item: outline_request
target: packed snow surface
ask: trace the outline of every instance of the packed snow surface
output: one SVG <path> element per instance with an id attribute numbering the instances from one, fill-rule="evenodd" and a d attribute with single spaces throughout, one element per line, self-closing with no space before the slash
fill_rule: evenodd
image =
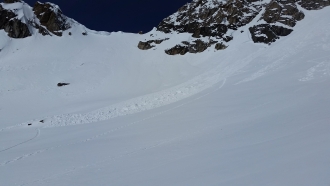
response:
<path id="1" fill-rule="evenodd" d="M 329 7 L 319 11 L 304 11 L 308 16 L 296 26 L 292 34 L 271 45 L 255 44 L 251 41 L 247 24 L 243 33 L 237 33 L 227 49 L 221 52 L 210 49 L 200 54 L 190 54 L 182 56 L 169 56 L 163 52 L 173 41 L 186 39 L 187 34 L 172 34 L 169 40 L 149 51 L 142 51 L 137 48 L 137 43 L 152 34 L 156 36 L 162 34 L 154 30 L 144 35 L 131 34 L 119 32 L 108 33 L 89 31 L 87 36 L 81 35 L 81 28 L 71 28 L 72 36 L 65 32 L 63 37 L 41 36 L 37 34 L 22 40 L 9 39 L 4 31 L 0 32 L 0 185 L 151 185 L 291 185 L 307 186 L 314 185 L 330 186 L 330 38 Z M 56 83 L 71 83 L 59 88 Z"/>

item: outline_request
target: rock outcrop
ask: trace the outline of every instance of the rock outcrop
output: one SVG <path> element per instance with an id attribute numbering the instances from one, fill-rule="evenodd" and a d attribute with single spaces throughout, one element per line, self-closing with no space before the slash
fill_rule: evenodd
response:
<path id="1" fill-rule="evenodd" d="M 140 41 L 138 45 L 138 48 L 142 50 L 147 50 L 152 48 L 155 47 L 155 44 L 160 44 L 164 41 L 169 39 L 170 38 L 167 38 L 163 39 L 155 40 L 151 40 L 144 42 Z"/>
<path id="2" fill-rule="evenodd" d="M 302 7 L 308 10 L 318 10 L 330 5 L 330 0 L 302 0 L 298 1 L 298 4 Z"/>
<path id="3" fill-rule="evenodd" d="M 300 6 L 307 10 L 318 10 L 330 5 L 330 0 L 273 0 L 269 1 L 261 0 L 193 0 L 192 2 L 185 5 L 173 14 L 161 21 L 156 30 L 166 34 L 180 34 L 185 33 L 191 35 L 191 39 L 184 44 L 181 40 L 165 51 L 167 54 L 172 55 L 191 53 L 197 53 L 202 52 L 213 45 L 216 50 L 222 50 L 227 48 L 229 44 L 225 44 L 233 40 L 233 33 L 243 30 L 238 30 L 249 24 L 254 20 L 254 24 L 246 28 L 250 33 L 252 40 L 257 43 L 263 43 L 270 44 L 281 37 L 289 35 L 293 30 L 298 21 L 304 20 L 305 14 L 297 7 Z M 153 47 L 148 45 L 148 41 L 144 41 L 146 47 L 142 47 L 144 51 Z M 198 39 L 203 38 L 203 43 Z"/>
<path id="4" fill-rule="evenodd" d="M 277 38 L 278 40 L 280 36 L 287 36 L 294 30 L 283 27 L 274 25 L 265 24 L 261 24 L 249 28 L 250 32 L 251 32 L 252 38 L 255 43 L 264 43 L 269 44 L 276 41 Z"/>
<path id="5" fill-rule="evenodd" d="M 198 38 L 201 36 L 216 36 L 221 37 L 230 29 L 236 30 L 238 28 L 247 24 L 258 14 L 261 9 L 260 5 L 252 3 L 259 0 L 252 0 L 248 1 L 244 0 L 213 1 L 208 0 L 195 0 L 192 2 L 187 4 L 182 7 L 174 14 L 166 18 L 158 25 L 157 30 L 167 33 L 174 31 L 181 33 L 192 33 L 192 37 Z"/>
<path id="6" fill-rule="evenodd" d="M 210 40 L 212 41 L 206 42 L 199 39 L 198 39 L 196 40 L 195 40 L 191 43 L 190 43 L 186 41 L 182 42 L 181 45 L 177 45 L 169 49 L 165 50 L 165 54 L 166 53 L 170 55 L 175 55 L 179 54 L 183 55 L 189 52 L 190 53 L 199 53 L 204 51 L 209 47 L 214 44 L 214 41 Z"/>
<path id="7" fill-rule="evenodd" d="M 31 36 L 31 34 L 27 25 L 20 20 L 16 18 L 17 15 L 13 12 L 9 10 L 4 9 L 0 3 L 0 30 L 2 29 L 6 32 L 7 32 L 9 37 L 16 38 L 24 38 L 30 36 Z M 8 3 L 11 2 L 13 1 L 4 1 Z"/>
<path id="8" fill-rule="evenodd" d="M 9 37 L 14 38 L 25 38 L 31 36 L 36 31 L 44 35 L 51 35 L 62 36 L 63 31 L 67 30 L 71 27 L 69 19 L 65 16 L 57 5 L 50 3 L 41 3 L 39 2 L 35 3 L 34 7 L 32 8 L 22 1 L 20 0 L 4 0 L 4 3 L 0 4 L 0 30 L 2 29 L 7 32 Z M 11 4 L 16 3 L 14 8 L 5 8 L 7 4 Z M 26 14 L 25 16 L 26 12 L 24 11 L 32 11 Z"/>
<path id="9" fill-rule="evenodd" d="M 66 30 L 70 28 L 70 26 L 67 22 L 67 18 L 62 13 L 62 12 L 58 6 L 54 4 L 50 3 L 44 3 L 36 2 L 33 8 L 34 13 L 39 20 L 40 20 L 40 24 L 52 33 L 58 36 L 62 36 L 62 31 Z M 40 33 L 45 34 L 44 30 L 41 30 Z"/>
<path id="10" fill-rule="evenodd" d="M 255 43 L 264 43 L 269 44 L 274 42 L 282 36 L 286 36 L 290 34 L 293 30 L 292 28 L 296 25 L 297 22 L 302 20 L 305 16 L 303 12 L 298 9 L 297 5 L 295 0 L 280 1 L 278 0 L 273 0 L 265 6 L 265 10 L 260 20 L 266 22 L 249 28 L 252 38 Z M 275 24 L 279 22 L 281 24 Z"/>

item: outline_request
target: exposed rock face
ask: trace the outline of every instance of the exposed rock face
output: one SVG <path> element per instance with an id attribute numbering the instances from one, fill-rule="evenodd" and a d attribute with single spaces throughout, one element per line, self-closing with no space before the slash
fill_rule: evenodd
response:
<path id="1" fill-rule="evenodd" d="M 151 40 L 144 42 L 140 41 L 138 45 L 138 48 L 142 50 L 147 50 L 152 48 L 156 46 L 152 44 L 160 44 L 164 41 L 169 39 L 170 38 L 166 38 L 164 39 L 155 40 Z"/>
<path id="2" fill-rule="evenodd" d="M 226 1 L 218 0 L 193 0 L 192 2 L 187 4 L 180 8 L 177 12 L 166 18 L 158 25 L 157 30 L 166 33 L 170 33 L 174 32 L 179 33 L 187 33 L 191 34 L 192 38 L 196 38 L 191 40 L 188 45 L 177 44 L 177 45 L 165 51 L 167 54 L 172 55 L 190 53 L 199 53 L 204 51 L 209 47 L 219 42 L 228 42 L 234 38 L 228 33 L 231 30 L 236 30 L 240 27 L 250 23 L 258 14 L 262 7 L 259 3 L 253 3 L 259 0 L 230 0 Z M 203 37 L 209 37 L 207 42 L 197 39 Z"/>
<path id="3" fill-rule="evenodd" d="M 192 2 L 187 4 L 182 7 L 174 14 L 166 18 L 158 25 L 157 30 L 167 33 L 174 31 L 181 33 L 187 32 L 193 34 L 192 36 L 196 38 L 200 37 L 200 35 L 205 36 L 215 36 L 222 37 L 228 30 L 228 28 L 236 30 L 237 28 L 247 24 L 258 14 L 262 7 L 258 4 L 250 3 L 258 0 L 250 0 L 249 2 L 245 0 L 212 1 L 208 0 L 195 0 Z"/>
<path id="4" fill-rule="evenodd" d="M 150 45 L 153 43 L 153 40 L 145 42 L 140 41 L 138 45 L 138 48 L 142 50 L 146 50 L 150 49 L 154 47 L 154 45 Z"/>
<path id="5" fill-rule="evenodd" d="M 187 53 L 188 52 L 189 52 L 188 46 L 177 45 L 172 48 L 167 50 L 165 50 L 165 52 L 166 54 L 171 55 L 176 55 L 178 54 L 183 55 Z"/>
<path id="6" fill-rule="evenodd" d="M 184 44 L 180 41 L 173 47 L 165 51 L 167 54 L 171 55 L 202 52 L 215 43 L 215 50 L 222 50 L 227 48 L 228 44 L 233 38 L 232 34 L 255 19 L 259 14 L 260 19 L 256 20 L 257 24 L 251 25 L 249 29 L 253 42 L 270 44 L 283 36 L 289 35 L 293 30 L 297 22 L 303 20 L 305 16 L 303 12 L 298 9 L 298 5 L 308 10 L 318 10 L 330 5 L 330 0 L 273 0 L 269 1 L 261 0 L 194 0 L 182 7 L 175 13 L 161 21 L 156 30 L 167 34 L 174 33 L 187 33 L 192 35 L 190 41 Z M 152 45 L 147 46 L 148 41 L 146 41 L 145 47 L 141 47 L 145 50 L 152 48 Z M 210 41 L 201 43 L 197 38 L 203 38 L 203 42 L 208 39 Z"/>
<path id="7" fill-rule="evenodd" d="M 23 23 L 19 20 L 16 18 L 16 14 L 14 12 L 4 9 L 0 4 L 0 29 L 4 29 L 8 34 L 9 37 L 16 38 L 24 38 L 30 36 L 31 36 L 31 34 L 27 25 Z"/>
<path id="8" fill-rule="evenodd" d="M 286 36 L 290 34 L 293 30 L 292 29 L 288 29 L 280 26 L 265 24 L 260 24 L 262 25 L 257 25 L 249 28 L 250 32 L 251 32 L 253 41 L 256 43 L 265 43 L 269 44 L 276 41 L 276 39 L 279 39 L 279 36 Z"/>
<path id="9" fill-rule="evenodd" d="M 269 44 L 274 42 L 282 36 L 287 36 L 294 30 L 290 28 L 292 28 L 296 25 L 297 21 L 301 21 L 305 16 L 303 12 L 299 11 L 297 7 L 296 0 L 278 1 L 280 0 L 273 0 L 268 4 L 266 5 L 265 10 L 260 20 L 264 20 L 267 24 L 262 24 L 253 26 L 253 27 L 248 28 L 252 36 L 253 41 L 257 43 L 264 43 Z M 289 28 L 275 24 L 280 23 L 289 27 Z"/>
<path id="10" fill-rule="evenodd" d="M 60 9 L 57 5 L 50 3 L 43 3 L 37 2 L 33 8 L 33 12 L 27 4 L 20 0 L 4 0 L 4 4 L 0 4 L 0 28 L 7 32 L 9 37 L 16 38 L 25 38 L 30 36 L 37 31 L 43 35 L 53 35 L 62 36 L 62 32 L 69 29 L 71 26 L 69 22 L 67 17 L 63 15 Z M 6 4 L 10 4 L 11 3 L 20 3 L 14 6 L 19 8 L 12 9 L 4 8 Z M 25 16 L 25 11 L 32 11 L 26 15 Z M 24 14 L 24 16 L 18 16 Z"/>
<path id="11" fill-rule="evenodd" d="M 214 41 L 205 42 L 199 39 L 198 39 L 196 40 L 195 40 L 191 43 L 190 43 L 186 41 L 183 42 L 179 45 L 177 45 L 169 49 L 165 50 L 165 54 L 166 53 L 170 55 L 175 55 L 179 54 L 183 55 L 189 52 L 190 53 L 199 53 L 204 51 L 209 47 L 215 43 Z"/>
<path id="12" fill-rule="evenodd" d="M 62 31 L 66 30 L 70 28 L 70 26 L 67 22 L 66 18 L 62 13 L 58 6 L 50 3 L 42 3 L 38 2 L 34 5 L 33 10 L 36 16 L 40 21 L 41 25 L 47 28 L 47 30 L 54 34 L 58 36 L 62 36 Z M 45 35 L 46 34 L 43 29 L 39 32 Z"/>
<path id="13" fill-rule="evenodd" d="M 308 10 L 318 10 L 330 5 L 330 0 L 301 0 L 297 3 L 300 5 L 304 8 Z"/>
<path id="14" fill-rule="evenodd" d="M 266 9 L 262 16 L 262 19 L 266 21 L 268 23 L 274 23 L 278 22 L 284 24 L 288 26 L 293 27 L 296 25 L 296 22 L 302 20 L 305 16 L 303 12 L 299 11 L 295 2 L 293 1 L 280 1 L 272 0 L 266 7 Z"/>

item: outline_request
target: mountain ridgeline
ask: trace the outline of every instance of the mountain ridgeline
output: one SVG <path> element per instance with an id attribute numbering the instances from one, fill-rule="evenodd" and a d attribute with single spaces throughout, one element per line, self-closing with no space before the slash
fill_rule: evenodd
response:
<path id="1" fill-rule="evenodd" d="M 286 36 L 290 34 L 298 21 L 304 20 L 305 16 L 304 11 L 313 10 L 318 10 L 330 5 L 330 0 L 273 0 L 269 1 L 261 0 L 193 0 L 192 2 L 185 5 L 173 14 L 161 21 L 156 30 L 168 34 L 188 33 L 192 38 L 188 41 L 181 41 L 171 48 L 164 51 L 170 55 L 202 52 L 213 46 L 215 50 L 222 50 L 226 48 L 234 37 L 234 32 L 239 32 L 243 33 L 246 29 L 250 34 L 253 42 L 270 44 L 276 41 L 282 36 Z M 138 46 L 141 50 L 149 49 L 155 47 L 155 43 L 148 41 L 141 41 Z M 158 38 L 160 41 L 162 38 Z"/>
<path id="2" fill-rule="evenodd" d="M 281 37 L 290 35 L 297 22 L 303 20 L 305 17 L 304 11 L 318 10 L 330 5 L 330 0 L 225 0 L 195 0 L 182 6 L 178 11 L 161 21 L 156 30 L 145 35 L 145 40 L 138 43 L 138 48 L 142 50 L 148 50 L 167 42 L 176 43 L 165 50 L 166 54 L 173 55 L 191 53 L 199 53 L 211 48 L 215 50 L 224 50 L 230 45 L 230 41 L 234 39 L 235 34 L 247 32 L 253 42 L 260 43 L 271 44 Z M 20 0 L 5 0 L 0 5 L 0 30 L 4 30 L 10 38 L 25 38 L 37 34 L 62 37 L 64 30 L 71 34 L 72 33 L 68 30 L 78 23 L 71 19 L 65 16 L 57 5 L 50 3 L 42 3 L 38 2 L 32 7 Z M 188 40 L 171 40 L 175 34 L 189 34 Z M 83 35 L 87 35 L 88 30 L 83 28 L 81 31 Z M 156 32 L 160 34 L 152 34 Z"/>
<path id="3" fill-rule="evenodd" d="M 70 19 L 65 16 L 57 5 L 50 3 L 44 3 L 36 2 L 32 8 L 21 0 L 4 0 L 5 2 L 0 4 L 0 30 L 2 29 L 7 32 L 9 37 L 14 38 L 25 38 L 30 36 L 35 33 L 38 33 L 44 35 L 51 35 L 62 36 L 62 32 L 69 29 L 74 22 L 74 21 Z"/>

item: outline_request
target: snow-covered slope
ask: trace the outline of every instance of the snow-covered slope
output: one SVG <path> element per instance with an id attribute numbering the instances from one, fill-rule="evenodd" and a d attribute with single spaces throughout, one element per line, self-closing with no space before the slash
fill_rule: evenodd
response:
<path id="1" fill-rule="evenodd" d="M 147 51 L 139 50 L 135 45 L 149 37 L 165 37 L 165 33 L 154 30 L 144 35 L 117 32 L 107 33 L 87 30 L 87 36 L 81 33 L 83 26 L 72 27 L 60 37 L 36 33 L 24 39 L 11 39 L 5 31 L 0 30 L 0 133 L 0 185 L 255 185 L 329 185 L 330 163 L 329 136 L 330 106 L 330 41 L 329 6 L 321 10 L 302 10 L 306 17 L 298 22 L 291 34 L 270 45 L 254 43 L 248 31 L 255 21 L 241 27 L 244 32 L 235 32 L 229 48 L 219 52 L 209 49 L 202 53 L 171 56 L 164 53 L 165 48 L 192 36 L 187 33 L 172 33 L 170 39 Z M 60 88 L 57 83 L 70 83 Z"/>

